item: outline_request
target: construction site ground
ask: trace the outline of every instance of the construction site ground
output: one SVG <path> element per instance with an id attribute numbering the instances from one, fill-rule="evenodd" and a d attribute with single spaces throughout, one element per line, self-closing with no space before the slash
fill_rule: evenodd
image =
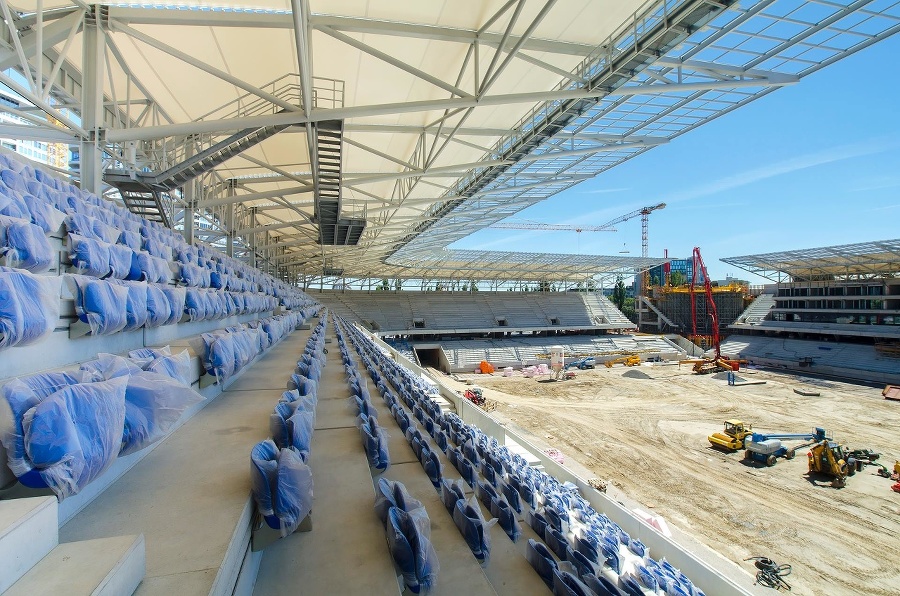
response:
<path id="1" fill-rule="evenodd" d="M 818 425 L 851 449 L 868 448 L 883 454 L 879 462 L 891 468 L 900 455 L 900 403 L 883 399 L 879 388 L 760 370 L 742 370 L 737 374 L 747 382 L 766 381 L 760 385 L 728 386 L 723 374 L 698 376 L 687 366 L 645 363 L 639 367 L 578 371 L 575 380 L 548 382 L 548 378 L 475 374 L 444 377 L 461 392 L 469 381 L 483 387 L 488 409 L 502 421 L 533 436 L 537 445 L 561 450 L 567 465 L 575 465 L 609 484 L 608 494 L 662 516 L 676 532 L 694 538 L 750 573 L 756 571 L 747 557 L 764 556 L 792 566 L 794 572 L 786 578 L 797 595 L 895 595 L 900 593 L 900 496 L 891 490 L 892 481 L 876 475 L 874 466 L 867 466 L 840 489 L 831 488 L 829 478 L 808 476 L 805 448 L 792 461 L 781 458 L 773 468 L 743 461 L 743 452 L 725 453 L 712 448 L 706 436 L 722 429 L 724 419 L 741 419 L 762 432 L 808 432 Z M 793 389 L 821 393 L 817 396 L 800 396 Z"/>

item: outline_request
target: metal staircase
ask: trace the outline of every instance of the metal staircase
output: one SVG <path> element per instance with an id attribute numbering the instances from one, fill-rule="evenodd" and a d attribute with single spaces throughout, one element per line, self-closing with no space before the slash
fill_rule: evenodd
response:
<path id="1" fill-rule="evenodd" d="M 319 243 L 323 245 L 356 245 L 365 229 L 366 219 L 341 218 L 342 154 L 343 120 L 328 120 L 316 123 L 313 128 L 315 137 L 314 141 L 317 167 L 315 206 L 315 217 L 319 227 Z"/>
<path id="2" fill-rule="evenodd" d="M 147 189 L 140 185 L 125 185 L 119 186 L 119 190 L 126 207 L 133 213 L 148 220 L 157 222 L 167 227 L 171 227 L 171 221 L 162 199 L 162 193 L 152 189 Z"/>
<path id="3" fill-rule="evenodd" d="M 162 195 L 180 187 L 197 177 L 213 169 L 227 160 L 247 150 L 289 127 L 291 125 L 280 125 L 260 128 L 250 128 L 242 130 L 200 152 L 161 172 L 128 172 L 112 169 L 105 172 L 104 181 L 118 188 L 127 207 L 134 213 L 169 226 L 170 222 L 162 201 Z"/>

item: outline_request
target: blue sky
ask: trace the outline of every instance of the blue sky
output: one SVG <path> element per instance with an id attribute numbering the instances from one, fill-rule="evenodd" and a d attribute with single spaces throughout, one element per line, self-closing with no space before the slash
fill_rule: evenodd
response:
<path id="1" fill-rule="evenodd" d="M 900 34 L 873 46 L 684 135 L 520 213 L 515 217 L 541 222 L 598 225 L 643 206 L 665 201 L 667 208 L 650 214 L 650 256 L 661 256 L 667 247 L 670 257 L 689 257 L 694 246 L 699 246 L 714 280 L 730 275 L 760 283 L 764 280 L 719 261 L 722 257 L 896 238 L 900 237 L 900 85 L 886 67 L 900 58 Z M 523 232 L 515 230 L 483 230 L 457 243 L 453 247 L 588 254 L 617 254 L 626 248 L 631 256 L 641 255 L 640 217 L 619 225 L 617 233 Z"/>

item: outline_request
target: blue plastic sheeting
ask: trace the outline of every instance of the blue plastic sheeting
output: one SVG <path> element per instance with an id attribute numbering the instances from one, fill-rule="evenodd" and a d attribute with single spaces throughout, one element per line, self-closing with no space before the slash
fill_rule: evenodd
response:
<path id="1" fill-rule="evenodd" d="M 315 424 L 315 413 L 311 411 L 298 408 L 286 421 L 286 426 L 291 445 L 295 449 L 306 456 L 308 456 L 311 446 L 311 441 Z"/>
<path id="2" fill-rule="evenodd" d="M 155 283 L 167 283 L 171 276 L 171 270 L 169 269 L 168 262 L 160 258 L 155 257 L 144 251 L 133 251 L 131 266 L 128 278 L 134 280 L 140 280 Z"/>
<path id="3" fill-rule="evenodd" d="M 103 241 L 92 238 L 70 233 L 68 239 L 70 259 L 74 268 L 81 274 L 101 278 L 110 275 L 110 245 Z"/>
<path id="4" fill-rule="evenodd" d="M 180 321 L 184 313 L 186 296 L 184 288 L 177 288 L 166 286 L 156 286 L 161 287 L 162 291 L 169 303 L 170 309 L 169 308 L 170 315 L 169 319 L 163 325 L 175 324 Z"/>
<path id="5" fill-rule="evenodd" d="M 0 349 L 36 343 L 51 333 L 59 320 L 60 299 L 59 278 L 40 277 L 23 270 L 0 267 Z"/>
<path id="6" fill-rule="evenodd" d="M 22 198 L 26 205 L 31 216 L 31 221 L 40 228 L 46 234 L 57 232 L 65 218 L 65 214 L 57 209 L 50 203 L 45 200 L 30 194 L 25 194 Z"/>
<path id="7" fill-rule="evenodd" d="M 191 383 L 191 361 L 190 356 L 186 349 L 175 354 L 167 355 L 163 355 L 156 358 L 145 367 L 145 370 L 166 376 L 188 387 Z"/>
<path id="8" fill-rule="evenodd" d="M 435 585 L 439 569 L 437 555 L 430 540 L 430 521 L 423 506 L 410 513 L 393 506 L 388 513 L 387 533 L 388 541 L 392 556 L 400 569 L 407 588 L 413 593 L 427 593 Z"/>
<path id="9" fill-rule="evenodd" d="M 558 568 L 554 570 L 554 583 L 553 587 L 554 593 L 563 596 L 595 596 L 595 592 L 583 582 L 573 573 Z"/>
<path id="10" fill-rule="evenodd" d="M 126 279 L 130 277 L 132 263 L 133 259 L 134 251 L 124 245 L 110 244 L 108 248 L 109 250 L 109 262 L 110 276 L 117 279 Z"/>
<path id="11" fill-rule="evenodd" d="M 134 330 L 143 327 L 147 320 L 148 314 L 148 299 L 147 284 L 144 282 L 116 282 L 128 289 L 128 295 L 126 303 L 126 324 L 123 330 L 128 331 Z"/>
<path id="12" fill-rule="evenodd" d="M 455 523 L 473 554 L 479 562 L 485 565 L 488 563 L 490 555 L 490 526 L 496 523 L 496 519 L 486 522 L 483 517 L 477 500 L 474 496 L 468 501 L 461 499 L 456 501 L 453 513 L 453 519 Z"/>
<path id="13" fill-rule="evenodd" d="M 557 564 L 553 554 L 549 551 L 545 545 L 529 538 L 526 550 L 526 559 L 549 588 L 553 589 L 554 576 L 557 569 Z"/>
<path id="14" fill-rule="evenodd" d="M 75 304 L 76 312 L 81 320 L 89 324 L 93 335 L 106 335 L 118 332 L 124 329 L 127 324 L 127 314 L 128 288 L 117 284 L 82 276 L 68 276 L 69 283 L 74 286 Z"/>
<path id="15" fill-rule="evenodd" d="M 269 526 L 275 529 L 280 529 L 282 537 L 292 533 L 310 513 L 313 496 L 313 483 L 311 470 L 296 451 L 289 449 L 279 450 L 270 439 L 257 444 L 251 451 L 251 466 L 252 490 L 257 507 Z"/>
<path id="16" fill-rule="evenodd" d="M 94 218 L 82 213 L 72 212 L 65 219 L 66 227 L 69 233 L 78 235 L 87 238 L 101 241 L 105 243 L 112 243 L 116 241 L 120 234 L 119 230 L 107 225 L 98 219 Z"/>
<path id="17" fill-rule="evenodd" d="M 313 497 L 313 479 L 311 470 L 301 455 L 293 449 L 283 449 L 279 452 L 277 475 L 277 488 L 275 494 L 275 514 L 280 521 L 282 538 L 294 532 L 300 524 L 311 512 Z"/>
<path id="18" fill-rule="evenodd" d="M 126 246 L 134 251 L 140 251 L 142 247 L 142 239 L 139 233 L 127 230 L 121 230 L 117 243 Z"/>
<path id="19" fill-rule="evenodd" d="M 318 383 L 317 383 L 311 379 L 295 373 L 290 376 L 291 377 L 287 384 L 288 391 L 289 390 L 295 389 L 299 395 L 315 395 L 318 388 Z"/>
<path id="20" fill-rule="evenodd" d="M 4 257 L 8 265 L 15 268 L 25 269 L 34 273 L 46 272 L 54 262 L 55 255 L 42 229 L 27 220 L 0 216 L 0 257 Z"/>
<path id="21" fill-rule="evenodd" d="M 517 541 L 521 535 L 522 531 L 518 521 L 516 518 L 516 513 L 509 504 L 501 495 L 492 499 L 490 506 L 491 515 L 498 519 L 498 523 L 500 526 L 513 542 Z"/>
<path id="22" fill-rule="evenodd" d="M 28 482 L 40 479 L 41 483 L 54 491 L 60 500 L 77 493 L 106 470 L 115 459 L 120 449 L 125 417 L 125 405 L 126 377 L 108 381 L 68 386 L 49 396 L 25 413 L 22 418 L 25 450 L 37 478 L 30 477 L 32 473 L 18 477 L 27 486 L 34 486 Z"/>
<path id="23" fill-rule="evenodd" d="M 418 500 L 411 496 L 403 483 L 384 478 L 380 478 L 376 486 L 376 494 L 375 507 L 376 513 L 383 524 L 387 523 L 388 513 L 390 508 L 395 507 L 407 512 L 423 508 L 423 504 Z"/>
<path id="24" fill-rule="evenodd" d="M 183 411 L 188 407 L 203 400 L 201 396 L 190 389 L 188 385 L 163 374 L 143 370 L 131 360 L 109 354 L 99 354 L 97 359 L 81 365 L 83 370 L 94 373 L 104 380 L 115 378 L 127 378 L 127 385 L 125 399 L 125 420 L 120 455 L 126 455 L 140 450 L 165 437 L 179 419 Z"/>
<path id="25" fill-rule="evenodd" d="M 207 319 L 207 303 L 203 292 L 195 288 L 187 288 L 185 294 L 185 300 L 184 313 L 188 316 L 190 321 L 202 321 Z"/>
<path id="26" fill-rule="evenodd" d="M 172 316 L 171 306 L 162 288 L 155 284 L 146 284 L 147 292 L 147 318 L 145 322 L 145 326 L 151 328 L 158 327 L 166 324 Z"/>
<path id="27" fill-rule="evenodd" d="M 182 263 L 180 267 L 180 281 L 190 287 L 202 287 L 206 288 L 210 286 L 210 270 L 194 265 Z"/>
<path id="28" fill-rule="evenodd" d="M 203 334 L 202 337 L 206 346 L 206 365 L 207 371 L 212 373 L 217 377 L 217 381 L 221 382 L 233 375 L 235 371 L 235 348 L 234 339 L 231 334 L 211 335 L 213 334 Z"/>
<path id="29" fill-rule="evenodd" d="M 381 471 L 386 470 L 390 464 L 390 458 L 387 445 L 387 435 L 384 429 L 377 424 L 377 420 L 370 415 L 367 419 L 360 419 L 358 424 L 366 453 L 368 462 L 371 467 Z"/>

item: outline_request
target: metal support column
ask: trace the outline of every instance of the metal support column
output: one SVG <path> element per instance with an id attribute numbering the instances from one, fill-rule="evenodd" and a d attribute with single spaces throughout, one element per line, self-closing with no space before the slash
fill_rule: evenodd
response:
<path id="1" fill-rule="evenodd" d="M 184 223 L 183 235 L 185 240 L 188 244 L 193 244 L 194 240 L 194 234 L 195 218 L 197 202 L 197 180 L 194 179 L 187 182 L 182 188 L 182 196 L 185 204 Z M 192 156 L 194 152 L 194 147 L 193 138 L 188 138 L 185 142 L 185 157 L 188 158 Z"/>
<path id="2" fill-rule="evenodd" d="M 234 257 L 234 221 L 235 203 L 229 203 L 225 208 L 225 212 L 226 242 L 226 253 L 228 257 Z M 233 197 L 236 193 L 236 180 L 231 179 L 225 194 L 229 197 Z"/>
<path id="3" fill-rule="evenodd" d="M 250 232 L 245 239 L 249 250 L 249 264 L 252 268 L 257 266 L 257 256 L 256 252 L 257 248 L 256 232 Z M 251 228 L 255 228 L 257 225 L 257 213 L 255 207 L 250 207 L 250 224 Z"/>
<path id="4" fill-rule="evenodd" d="M 103 101 L 105 62 L 105 40 L 104 21 L 108 8 L 96 5 L 85 13 L 83 28 L 83 45 L 82 64 L 83 76 L 82 99 L 82 126 L 89 136 L 81 141 L 80 154 L 80 175 L 82 188 L 98 195 L 102 194 L 102 175 L 103 161 L 102 138 L 104 131 L 101 127 L 103 123 Z"/>

